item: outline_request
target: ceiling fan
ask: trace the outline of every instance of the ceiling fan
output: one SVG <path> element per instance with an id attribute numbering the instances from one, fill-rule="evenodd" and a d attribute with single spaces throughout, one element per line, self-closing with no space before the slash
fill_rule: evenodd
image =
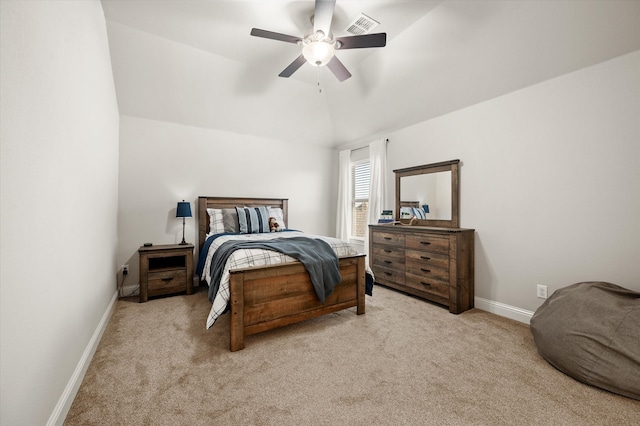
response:
<path id="1" fill-rule="evenodd" d="M 351 74 L 335 55 L 336 50 L 361 48 L 382 47 L 386 46 L 386 33 L 381 33 L 338 37 L 334 38 L 330 28 L 335 6 L 335 0 L 315 0 L 315 9 L 313 17 L 313 33 L 302 38 L 274 32 L 255 28 L 250 31 L 252 36 L 265 38 L 297 44 L 302 46 L 302 53 L 278 75 L 287 79 L 306 62 L 316 67 L 327 66 L 340 82 L 351 77 Z"/>

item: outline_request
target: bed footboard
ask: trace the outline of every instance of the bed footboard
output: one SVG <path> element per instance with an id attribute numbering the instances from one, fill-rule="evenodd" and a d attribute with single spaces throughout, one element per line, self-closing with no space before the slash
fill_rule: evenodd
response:
<path id="1" fill-rule="evenodd" d="M 230 351 L 237 351 L 244 348 L 244 337 L 253 334 L 356 306 L 358 315 L 365 314 L 365 254 L 360 254 L 339 259 L 339 266 L 342 282 L 336 286 L 333 293 L 322 303 L 318 300 L 307 272 L 303 265 L 299 262 L 261 267 L 239 269 L 230 271 Z"/>

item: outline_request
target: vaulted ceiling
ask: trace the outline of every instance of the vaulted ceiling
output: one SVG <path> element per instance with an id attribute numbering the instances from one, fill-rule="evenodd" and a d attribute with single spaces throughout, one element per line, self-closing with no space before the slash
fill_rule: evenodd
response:
<path id="1" fill-rule="evenodd" d="M 128 0 L 102 0 L 106 20 L 120 114 L 305 144 L 335 146 L 384 135 L 395 130 L 514 91 L 560 75 L 640 49 L 640 0 L 572 1 L 467 1 L 337 0 L 332 29 L 335 36 L 345 36 L 347 26 L 362 12 L 381 23 L 372 32 L 387 32 L 387 47 L 338 51 L 337 55 L 354 76 L 340 83 L 326 67 L 318 68 L 306 64 L 288 79 L 277 75 L 301 53 L 298 45 L 249 36 L 253 27 L 301 37 L 311 32 L 314 1 Z"/>

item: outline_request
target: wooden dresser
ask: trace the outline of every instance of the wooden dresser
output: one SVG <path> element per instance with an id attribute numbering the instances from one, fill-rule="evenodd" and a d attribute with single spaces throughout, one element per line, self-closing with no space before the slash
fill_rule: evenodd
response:
<path id="1" fill-rule="evenodd" d="M 369 261 L 374 274 L 376 283 L 396 289 L 448 307 L 451 313 L 458 314 L 472 308 L 474 304 L 474 230 L 470 229 L 399 225 L 369 225 L 370 257 Z"/>

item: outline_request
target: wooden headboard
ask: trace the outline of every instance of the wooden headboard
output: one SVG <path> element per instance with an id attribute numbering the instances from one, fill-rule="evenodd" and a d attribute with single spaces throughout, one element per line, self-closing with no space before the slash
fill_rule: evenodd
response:
<path id="1" fill-rule="evenodd" d="M 236 197 L 232 198 L 222 197 L 212 197 L 200 196 L 198 199 L 198 235 L 199 243 L 198 247 L 200 251 L 206 239 L 206 236 L 209 231 L 209 219 L 206 208 L 221 209 L 240 207 L 251 207 L 268 206 L 276 208 L 281 208 L 283 211 L 283 218 L 285 222 L 285 226 L 288 226 L 288 199 L 266 198 L 248 198 Z"/>

